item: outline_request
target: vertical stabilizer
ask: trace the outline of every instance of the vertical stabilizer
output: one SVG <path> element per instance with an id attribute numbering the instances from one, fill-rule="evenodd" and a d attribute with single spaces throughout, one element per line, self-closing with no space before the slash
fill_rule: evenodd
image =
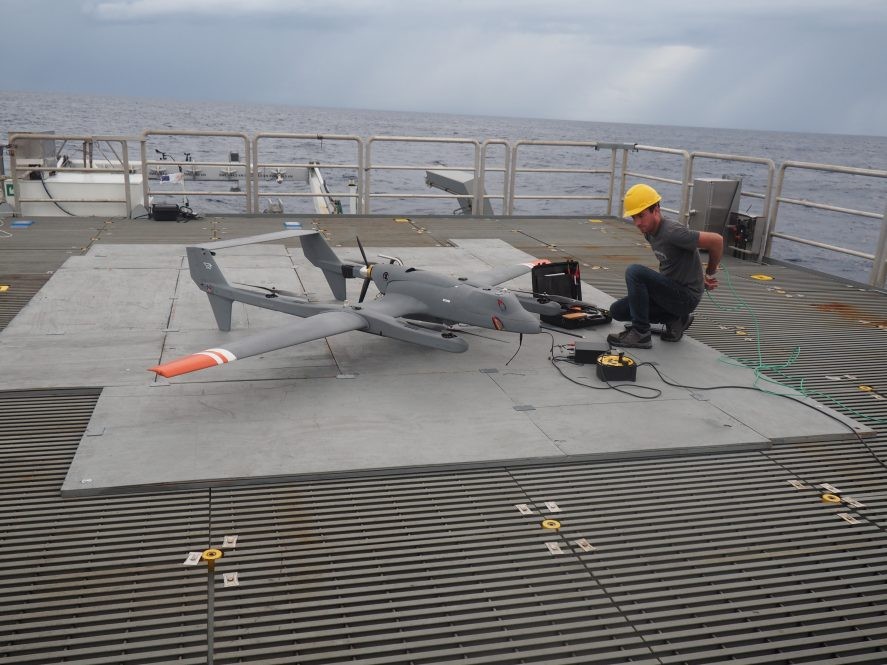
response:
<path id="1" fill-rule="evenodd" d="M 299 236 L 306 257 L 311 263 L 322 270 L 334 296 L 338 300 L 346 300 L 346 287 L 345 276 L 346 272 L 351 273 L 351 266 L 344 264 L 335 254 L 323 238 L 320 233 Z"/>
<path id="2" fill-rule="evenodd" d="M 201 290 L 206 292 L 219 329 L 223 331 L 229 331 L 231 327 L 232 300 L 213 293 L 216 287 L 229 286 L 220 268 L 216 262 L 212 251 L 204 247 L 192 246 L 187 248 L 187 255 L 191 277 Z"/>
<path id="3" fill-rule="evenodd" d="M 212 251 L 206 248 L 197 246 L 189 246 L 187 249 L 187 255 L 191 277 L 198 286 L 211 285 L 226 285 L 228 284 L 220 268 L 216 262 Z"/>
<path id="4" fill-rule="evenodd" d="M 208 298 L 219 329 L 222 331 L 230 331 L 231 327 L 232 309 L 232 300 L 208 293 Z"/>

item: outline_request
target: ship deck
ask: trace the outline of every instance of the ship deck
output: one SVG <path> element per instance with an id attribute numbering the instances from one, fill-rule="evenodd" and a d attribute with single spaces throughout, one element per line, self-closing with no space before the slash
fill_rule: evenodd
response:
<path id="1" fill-rule="evenodd" d="M 762 373 L 806 394 L 834 417 L 787 399 L 743 389 L 708 391 L 668 386 L 644 366 L 638 383 L 664 390 L 661 399 L 645 400 L 570 384 L 549 364 L 546 335 L 516 344 L 473 335 L 469 352 L 454 358 L 353 332 L 330 343 L 209 370 L 213 376 L 156 383 L 144 368 L 164 354 L 210 347 L 211 319 L 181 265 L 183 245 L 281 230 L 280 218 L 216 217 L 181 223 L 103 219 L 40 219 L 0 243 L 0 323 L 4 513 L 8 515 L 0 566 L 9 582 L 0 662 L 206 662 L 206 572 L 181 565 L 187 554 L 238 535 L 217 570 L 239 573 L 240 587 L 216 589 L 214 610 L 215 662 L 494 663 L 884 662 L 887 578 L 884 562 L 887 424 L 887 301 L 883 293 L 792 268 L 726 260 L 730 280 L 701 305 L 687 340 L 638 353 L 675 382 L 695 386 L 752 384 L 755 379 L 722 359 L 760 356 L 770 366 Z M 353 258 L 354 239 L 439 269 L 456 264 L 461 269 L 523 255 L 580 260 L 586 301 L 621 296 L 624 265 L 654 258 L 633 227 L 613 219 L 371 217 L 316 219 L 340 255 Z M 270 245 L 230 255 L 238 279 L 262 279 L 256 263 L 274 262 L 278 277 L 300 263 L 297 246 Z M 179 303 L 179 319 L 150 325 L 172 302 Z M 596 384 L 590 369 L 565 367 L 581 383 Z M 271 326 L 273 318 L 251 317 L 243 326 Z M 545 519 L 557 519 L 560 529 L 541 528 Z"/>

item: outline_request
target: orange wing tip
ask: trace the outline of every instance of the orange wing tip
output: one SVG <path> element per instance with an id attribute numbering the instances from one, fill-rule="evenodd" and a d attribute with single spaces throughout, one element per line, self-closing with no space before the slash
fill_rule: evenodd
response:
<path id="1" fill-rule="evenodd" d="M 209 349 L 186 357 L 150 368 L 149 370 L 167 378 L 204 369 L 236 360 L 236 356 L 225 349 Z"/>

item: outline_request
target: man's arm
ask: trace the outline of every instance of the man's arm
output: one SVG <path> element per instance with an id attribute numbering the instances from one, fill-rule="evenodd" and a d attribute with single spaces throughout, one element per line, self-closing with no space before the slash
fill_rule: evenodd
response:
<path id="1" fill-rule="evenodd" d="M 698 245 L 699 249 L 704 250 L 708 253 L 708 262 L 704 277 L 705 286 L 706 290 L 712 290 L 718 286 L 718 280 L 714 276 L 717 271 L 719 265 L 723 254 L 724 240 L 720 234 L 710 232 L 700 231 L 699 236 Z"/>

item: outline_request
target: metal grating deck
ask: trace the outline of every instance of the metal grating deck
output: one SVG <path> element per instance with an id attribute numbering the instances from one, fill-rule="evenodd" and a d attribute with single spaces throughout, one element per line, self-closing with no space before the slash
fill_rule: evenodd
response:
<path id="1" fill-rule="evenodd" d="M 886 391 L 887 301 L 882 294 L 851 288 L 782 267 L 730 264 L 737 292 L 754 308 L 763 325 L 764 357 L 779 360 L 800 344 L 802 356 L 786 371 L 858 412 L 879 419 L 876 436 L 861 443 L 776 445 L 768 451 L 538 467 L 516 466 L 473 471 L 194 491 L 169 494 L 60 500 L 58 491 L 101 389 L 19 391 L 0 393 L 0 504 L 2 508 L 0 563 L 5 590 L 0 627 L 0 663 L 206 663 L 206 575 L 181 564 L 188 552 L 219 543 L 224 534 L 239 534 L 238 547 L 221 561 L 218 571 L 238 571 L 242 586 L 225 589 L 217 577 L 215 601 L 215 663 L 404 663 L 887 663 L 887 470 L 872 455 L 887 458 L 887 403 L 874 396 Z M 757 346 L 736 333 L 737 317 L 705 303 L 689 333 L 728 354 L 749 358 Z M 866 505 L 855 509 L 822 502 L 819 483 L 829 483 Z M 595 285 L 617 296 L 622 272 L 614 259 L 612 270 L 596 273 Z M 746 277 L 757 271 L 776 276 L 784 295 Z M 544 518 L 559 519 L 560 531 L 542 529 Z M 595 549 L 586 553 L 574 541 L 585 538 Z M 552 554 L 545 542 L 559 543 L 564 554 Z M 534 513 L 523 516 L 514 504 L 529 505 Z M 553 500 L 561 512 L 545 508 Z"/>

